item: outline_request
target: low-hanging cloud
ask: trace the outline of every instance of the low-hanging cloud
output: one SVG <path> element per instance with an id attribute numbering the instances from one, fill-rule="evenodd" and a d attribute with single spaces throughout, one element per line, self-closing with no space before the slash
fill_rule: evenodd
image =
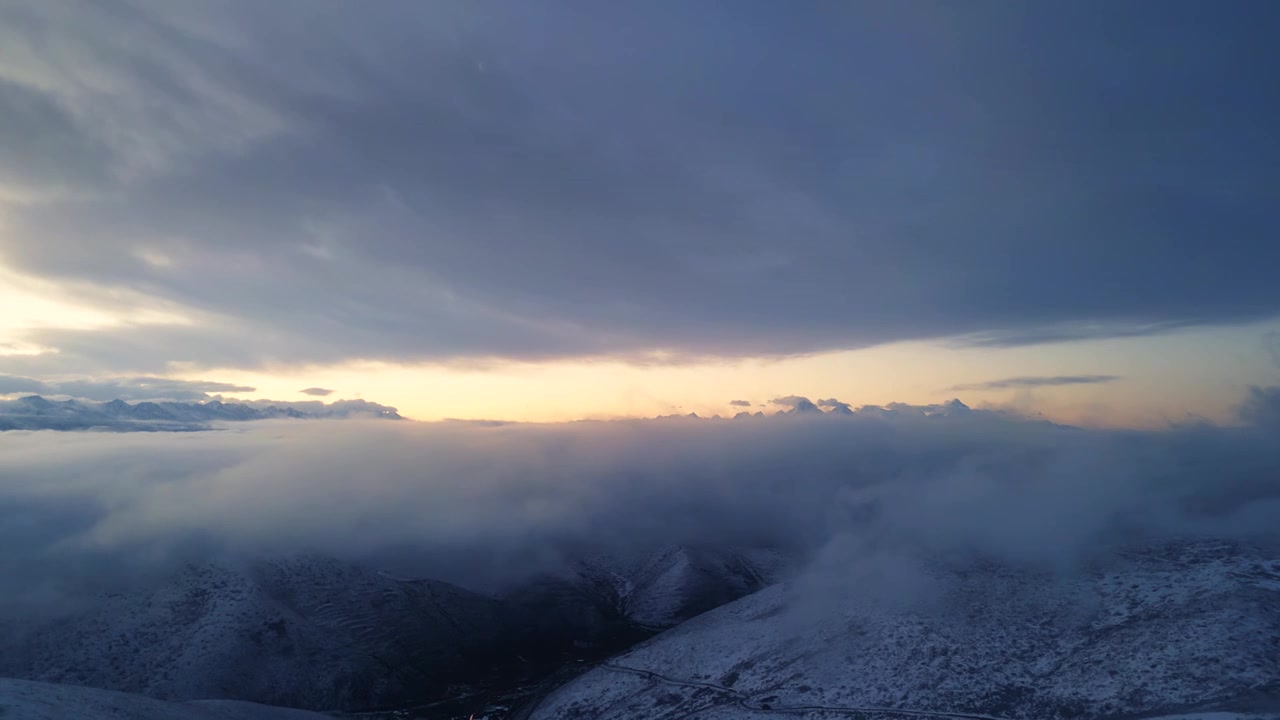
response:
<path id="1" fill-rule="evenodd" d="M 465 423 L 267 423 L 207 433 L 118 435 L 15 432 L 0 435 L 0 565 L 9 589 L 48 587 L 50 575 L 115 575 L 121 566 L 217 553 L 319 552 L 345 558 L 412 565 L 414 571 L 484 589 L 512 582 L 555 558 L 672 543 L 767 545 L 807 558 L 835 540 L 919 558 L 958 553 L 1063 567 L 1107 543 L 1162 535 L 1211 534 L 1241 537 L 1275 532 L 1272 511 L 1280 506 L 1280 451 L 1266 427 L 1189 426 L 1161 432 L 1081 430 L 985 411 L 947 413 L 897 405 L 859 410 L 853 416 L 813 415 L 746 423 L 695 419 L 489 426 Z M 1272 402 L 1275 389 L 1254 396 Z M 1270 414 L 1245 417 L 1270 423 Z"/>
<path id="2" fill-rule="evenodd" d="M 751 407 L 751 402 L 747 400 L 742 400 L 739 399 L 735 400 L 730 400 L 729 405 L 737 407 Z"/>
<path id="3" fill-rule="evenodd" d="M 311 387 L 298 391 L 302 394 L 313 396 L 318 396 L 322 397 L 330 395 L 334 393 L 334 390 L 317 387 Z"/>

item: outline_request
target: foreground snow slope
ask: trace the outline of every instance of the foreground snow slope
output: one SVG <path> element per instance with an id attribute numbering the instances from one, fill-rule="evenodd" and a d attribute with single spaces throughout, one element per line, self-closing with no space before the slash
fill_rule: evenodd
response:
<path id="1" fill-rule="evenodd" d="M 947 567 L 932 563 L 902 591 L 915 601 L 881 597 L 831 578 L 803 578 L 767 589 L 689 621 L 577 679 L 545 700 L 533 717 L 548 720 L 609 717 L 614 720 L 662 720 L 695 716 L 701 719 L 780 716 L 836 717 L 859 708 L 904 709 L 1038 720 L 1053 718 L 1096 718 L 1187 713 L 1204 710 L 1275 712 L 1280 701 L 1280 564 L 1272 553 L 1228 543 L 1196 542 L 1123 553 L 1078 573 L 1054 575 L 988 566 Z"/>
<path id="2" fill-rule="evenodd" d="M 219 701 L 184 703 L 168 702 L 126 693 L 72 686 L 0 678 L 0 718 L 7 720 L 308 720 L 326 720 L 329 716 L 305 711 L 232 701 Z"/>

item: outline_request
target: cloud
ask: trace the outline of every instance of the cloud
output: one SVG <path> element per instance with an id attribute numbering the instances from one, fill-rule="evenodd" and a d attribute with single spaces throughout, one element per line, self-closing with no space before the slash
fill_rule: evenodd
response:
<path id="1" fill-rule="evenodd" d="M 362 399 L 341 399 L 327 402 L 318 400 L 304 401 L 282 401 L 266 399 L 253 399 L 255 400 L 236 401 L 255 408 L 268 408 L 272 407 L 291 408 L 302 412 L 324 417 L 359 416 L 377 416 L 398 415 L 398 408 Z"/>
<path id="2" fill-rule="evenodd" d="M 9 375 L 0 374 L 0 395 L 6 394 L 25 393 L 36 393 L 47 392 L 48 385 L 41 381 L 31 378 Z"/>
<path id="3" fill-rule="evenodd" d="M 1102 338 L 1118 338 L 1139 337 L 1172 332 L 1201 324 L 1194 320 L 1138 321 L 1121 320 L 1104 322 L 1063 322 L 990 330 L 960 335 L 951 339 L 951 345 L 996 348 L 1007 348 L 1038 344 L 1070 342 Z M 1270 311 L 1260 315 L 1240 319 L 1245 320 L 1271 316 Z"/>
<path id="4" fill-rule="evenodd" d="M 819 414 L 822 412 L 817 405 L 805 397 L 792 395 L 773 399 L 769 402 L 774 405 L 780 405 L 789 408 L 786 413 L 791 415 L 806 414 Z"/>
<path id="5" fill-rule="evenodd" d="M 771 399 L 770 404 L 793 408 L 800 405 L 811 405 L 812 403 L 808 398 L 796 395 L 791 395 Z"/>
<path id="6" fill-rule="evenodd" d="M 1146 8 L 1114 4 L 1086 17 L 1048 4 L 1025 10 L 996 4 L 979 13 L 846 6 L 835 11 L 758 6 L 748 11 L 682 4 L 479 8 L 469 3 L 380 3 L 376 8 L 323 8 L 310 1 L 269 3 L 7 4 L 0 15 L 0 195 L 5 221 L 0 254 L 13 269 L 95 296 L 104 312 L 125 307 L 113 290 L 139 287 L 193 321 L 84 330 L 33 327 L 19 340 L 61 351 L 30 359 L 35 375 L 106 367 L 120 374 L 159 373 L 172 361 L 219 367 L 371 359 L 638 357 L 659 349 L 680 357 L 789 355 L 939 336 L 1001 346 L 1142 333 L 1276 316 L 1277 207 L 1262 189 L 1280 185 L 1280 158 L 1269 133 L 1280 103 L 1259 90 L 1280 58 L 1268 33 L 1280 11 L 1266 4 L 1231 5 L 1207 17 L 1190 6 L 1168 8 L 1155 26 Z M 1196 68 L 1169 68 L 1169 56 L 1200 59 Z"/>
<path id="7" fill-rule="evenodd" d="M 751 402 L 746 400 L 731 400 L 728 405 L 739 407 L 751 407 Z"/>
<path id="8" fill-rule="evenodd" d="M 60 395 L 97 401 L 122 400 L 157 400 L 194 401 L 207 399 L 214 393 L 239 393 L 256 391 L 254 387 L 214 381 L 189 381 L 155 377 L 140 377 L 47 381 L 26 377 L 0 374 L 0 394 L 33 393 L 48 395 Z"/>
<path id="9" fill-rule="evenodd" d="M 1255 386 L 1249 389 L 1246 399 L 1241 405 L 1239 413 L 1241 420 L 1249 424 L 1266 428 L 1280 428 L 1280 386 L 1264 387 Z"/>
<path id="10" fill-rule="evenodd" d="M 853 412 L 852 406 L 835 398 L 819 399 L 816 404 L 820 407 L 830 408 L 832 411 L 844 414 L 848 414 Z"/>
<path id="11" fill-rule="evenodd" d="M 334 391 L 330 389 L 315 387 L 299 390 L 300 393 L 315 396 L 326 396 L 331 395 Z"/>
<path id="12" fill-rule="evenodd" d="M 809 558 L 836 541 L 910 558 L 968 556 L 1062 568 L 1118 542 L 1198 535 L 1249 538 L 1277 533 L 1267 509 L 1280 501 L 1280 448 L 1259 428 L 1190 426 L 1159 432 L 1081 430 L 989 412 L 944 413 L 898 404 L 840 418 L 797 416 L 749 423 L 707 420 L 689 423 L 650 421 L 586 422 L 546 425 L 348 421 L 258 424 L 205 433 L 119 435 L 33 432 L 0 432 L 0 570 L 7 579 L 0 601 L 58 580 L 110 577 L 143 563 L 197 560 L 201 553 L 270 554 L 312 551 L 355 560 L 412 565 L 414 571 L 480 588 L 496 588 L 577 553 L 632 550 L 669 543 L 767 545 Z"/>
<path id="13" fill-rule="evenodd" d="M 1280 332 L 1270 332 L 1265 335 L 1264 340 L 1265 346 L 1269 354 L 1274 365 L 1280 369 Z"/>
<path id="14" fill-rule="evenodd" d="M 1076 376 L 1044 376 L 1014 377 L 984 382 L 958 385 L 951 387 L 949 391 L 975 391 L 1031 388 L 1110 383 L 1119 380 L 1121 376 L 1109 375 L 1078 375 Z"/>

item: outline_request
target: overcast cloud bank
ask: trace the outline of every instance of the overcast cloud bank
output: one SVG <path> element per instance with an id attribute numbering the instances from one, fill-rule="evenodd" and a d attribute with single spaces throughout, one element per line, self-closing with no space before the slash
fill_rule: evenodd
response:
<path id="1" fill-rule="evenodd" d="M 14 271 L 51 283 L 74 300 L 139 321 L 105 329 L 32 327 L 18 340 L 60 352 L 0 358 L 7 371 L 36 374 L 161 372 L 173 360 L 225 368 L 365 358 L 396 360 L 491 358 L 774 356 L 937 337 L 997 346 L 1143 334 L 1276 317 L 1280 310 L 1273 269 L 1280 260 L 1277 168 L 1274 3 L 1232 3 L 1207 14 L 1199 3 L 1051 5 L 817 4 L 735 7 L 659 2 L 637 4 L 381 2 L 371 7 L 305 0 L 203 3 L 138 2 L 6 3 L 0 7 L 0 202 L 0 257 Z"/>

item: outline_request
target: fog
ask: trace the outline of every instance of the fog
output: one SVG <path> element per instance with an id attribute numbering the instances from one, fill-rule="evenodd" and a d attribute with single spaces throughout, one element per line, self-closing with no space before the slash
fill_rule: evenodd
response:
<path id="1" fill-rule="evenodd" d="M 0 432 L 0 569 L 4 602 L 47 603 L 91 582 L 125 581 L 137 574 L 210 557 L 316 552 L 492 590 L 586 553 L 619 552 L 666 543 L 770 545 L 819 562 L 825 573 L 841 573 L 852 557 L 875 555 L 880 566 L 904 567 L 925 558 L 974 556 L 1064 571 L 1120 542 L 1199 534 L 1265 541 L 1280 515 L 1280 447 L 1264 405 L 1275 396 L 1258 390 L 1246 406 L 1252 426 L 1189 425 L 1158 432 L 1081 430 L 989 411 L 867 407 L 852 415 L 800 415 L 734 420 L 669 419 L 537 425 L 336 420 L 247 423 L 199 433 Z"/>

